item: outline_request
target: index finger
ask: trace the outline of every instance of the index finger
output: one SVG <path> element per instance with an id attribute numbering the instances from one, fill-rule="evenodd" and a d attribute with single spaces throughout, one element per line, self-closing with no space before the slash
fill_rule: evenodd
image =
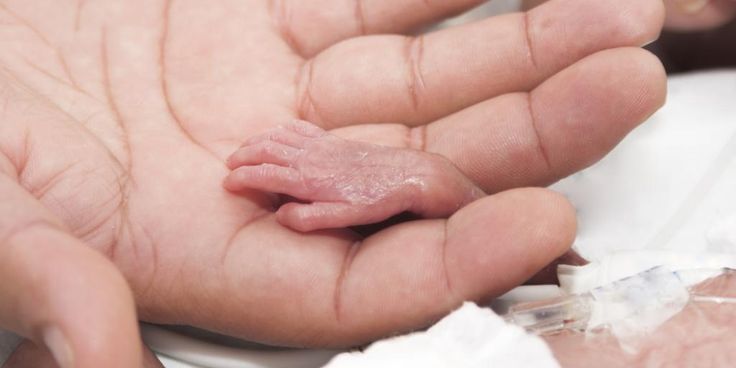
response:
<path id="1" fill-rule="evenodd" d="M 660 32 L 664 14 L 661 0 L 630 0 L 608 1 L 561 0 L 553 1 L 528 12 L 499 16 L 482 21 L 433 33 L 417 38 L 398 36 L 375 36 L 352 39 L 325 50 L 303 66 L 299 79 L 298 112 L 300 117 L 328 129 L 354 124 L 399 123 L 413 126 L 427 123 L 488 99 L 511 92 L 529 91 L 546 79 L 581 59 L 602 50 L 627 46 L 640 46 L 655 39 Z"/>

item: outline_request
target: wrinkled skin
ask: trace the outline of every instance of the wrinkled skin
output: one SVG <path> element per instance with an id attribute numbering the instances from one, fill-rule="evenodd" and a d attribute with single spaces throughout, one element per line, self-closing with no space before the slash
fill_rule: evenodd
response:
<path id="1" fill-rule="evenodd" d="M 486 195 L 443 156 L 420 151 L 383 146 L 343 139 L 331 134 L 308 122 L 294 121 L 250 139 L 228 159 L 228 167 L 234 170 L 225 180 L 225 188 L 237 192 L 247 189 L 253 189 L 288 195 L 301 201 L 291 201 L 280 206 L 276 212 L 276 218 L 280 224 L 304 232 L 377 223 L 404 212 L 410 212 L 425 218 L 448 217 L 461 208 Z"/>
<path id="2" fill-rule="evenodd" d="M 625 0 L 614 2 L 556 0 L 529 13 L 504 16 L 418 38 L 361 34 L 410 31 L 478 3 L 474 0 L 353 2 L 340 0 L 298 1 L 3 0 L 0 7 L 0 213 L 0 280 L 15 280 L 0 287 L 0 325 L 39 342 L 54 325 L 67 340 L 56 349 L 69 354 L 76 367 L 129 367 L 138 365 L 142 355 L 135 320 L 188 324 L 267 343 L 318 346 L 347 346 L 427 325 L 465 300 L 489 299 L 519 284 L 566 251 L 575 233 L 574 212 L 563 198 L 540 189 L 508 189 L 549 183 L 594 163 L 664 102 L 665 78 L 659 61 L 637 47 L 658 36 L 664 13 L 659 1 Z M 392 226 L 364 239 L 348 229 L 302 234 L 278 224 L 273 213 L 274 197 L 257 191 L 233 195 L 222 188 L 226 157 L 247 139 L 294 118 L 307 119 L 342 137 L 442 154 L 491 197 L 471 203 L 448 219 L 414 221 Z"/>

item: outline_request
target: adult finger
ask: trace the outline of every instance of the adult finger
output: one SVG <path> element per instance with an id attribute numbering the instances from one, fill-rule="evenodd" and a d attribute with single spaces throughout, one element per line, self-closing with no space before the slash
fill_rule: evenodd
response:
<path id="1" fill-rule="evenodd" d="M 0 173 L 0 281 L 0 326 L 33 340 L 36 344 L 45 346 L 62 368 L 135 367 L 141 364 L 140 340 L 132 295 L 125 281 L 111 262 L 66 232 L 50 213 L 8 175 Z"/>
<path id="2" fill-rule="evenodd" d="M 399 123 L 411 125 L 426 123 L 492 97 L 511 92 L 531 90 L 542 81 L 580 59 L 601 50 L 623 46 L 640 46 L 656 38 L 663 22 L 663 8 L 661 0 L 630 0 L 612 1 L 560 0 L 550 2 L 528 12 L 495 17 L 484 21 L 440 31 L 416 38 L 396 36 L 379 36 L 359 38 L 344 42 L 326 50 L 305 64 L 299 78 L 298 110 L 300 116 L 328 128 L 361 123 Z"/>
<path id="3" fill-rule="evenodd" d="M 467 300 L 483 301 L 503 293 L 532 277 L 535 273 L 567 251 L 575 235 L 574 210 L 563 197 L 542 189 L 520 189 L 484 198 L 465 207 L 448 220 L 424 220 L 401 223 L 362 240 L 350 231 L 303 234 L 289 231 L 270 218 L 250 224 L 247 231 L 235 237 L 213 280 L 202 279 L 206 292 L 191 291 L 193 300 L 200 300 L 193 309 L 180 310 L 173 314 L 187 315 L 189 323 L 255 341 L 300 346 L 352 346 L 382 337 L 423 327 Z M 199 294 L 218 294 L 229 296 L 208 302 Z M 214 316 L 200 312 L 210 308 L 219 312 Z"/>
<path id="4" fill-rule="evenodd" d="M 560 196 L 540 189 L 520 189 L 499 194 L 469 205 L 446 221 L 410 223 L 396 227 L 367 240 L 362 250 L 354 256 L 342 281 L 339 309 L 343 332 L 374 338 L 393 330 L 415 328 L 443 315 L 466 300 L 487 301 L 523 283 L 545 266 L 568 250 L 574 238 L 575 221 L 573 208 Z"/>
<path id="5" fill-rule="evenodd" d="M 663 0 L 667 10 L 667 15 L 665 23 L 665 28 L 677 31 L 695 31 L 715 28 L 733 19 L 736 12 L 736 3 L 732 0 Z M 548 0 L 523 0 L 523 9 L 530 9 L 539 5 Z"/>
<path id="6" fill-rule="evenodd" d="M 661 64 L 653 55 L 641 49 L 627 48 L 604 51 L 584 59 L 554 76 L 529 93 L 512 94 L 477 105 L 429 126 L 426 133 L 425 149 L 445 155 L 457 164 L 461 170 L 490 192 L 521 186 L 548 185 L 596 162 L 604 156 L 630 132 L 664 104 L 666 93 L 666 76 Z M 471 136 L 461 134 L 469 131 L 477 132 Z"/>
<path id="7" fill-rule="evenodd" d="M 610 151 L 622 138 L 664 104 L 666 92 L 666 76 L 661 64 L 652 54 L 637 48 L 623 48 L 603 51 L 585 58 L 547 80 L 531 92 L 510 94 L 489 100 L 428 125 L 411 129 L 400 125 L 377 125 L 355 126 L 334 130 L 336 134 L 354 139 L 369 140 L 384 144 L 426 150 L 446 156 L 487 192 L 491 193 L 515 187 L 550 184 L 597 161 Z"/>
<path id="8" fill-rule="evenodd" d="M 59 365 L 55 363 L 53 357 L 46 348 L 35 344 L 30 341 L 25 341 L 19 346 L 2 367 L 3 368 L 59 368 Z M 142 368 L 164 368 L 161 363 L 150 350 L 144 348 L 144 358 Z"/>
<path id="9" fill-rule="evenodd" d="M 667 18 L 665 24 L 666 28 L 679 31 L 694 31 L 715 28 L 722 25 L 731 20 L 736 16 L 736 2 L 732 0 L 665 0 L 665 4 L 667 9 Z"/>
<path id="10" fill-rule="evenodd" d="M 313 1 L 289 0 L 273 0 L 271 4 L 271 13 L 285 39 L 289 42 L 296 52 L 305 57 L 312 56 L 326 47 L 345 39 L 360 35 L 384 33 L 401 33 L 413 30 L 422 26 L 459 13 L 483 2 L 485 0 L 398 0 L 374 0 L 370 1 L 354 0 L 319 0 Z"/>

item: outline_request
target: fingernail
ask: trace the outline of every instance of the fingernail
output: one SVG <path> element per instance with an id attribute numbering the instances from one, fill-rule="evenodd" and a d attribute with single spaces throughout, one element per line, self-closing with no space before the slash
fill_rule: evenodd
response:
<path id="1" fill-rule="evenodd" d="M 43 341 L 48 350 L 49 350 L 57 363 L 62 368 L 73 368 L 74 365 L 72 349 L 63 333 L 56 327 L 49 327 L 44 330 L 43 335 Z"/>
<path id="2" fill-rule="evenodd" d="M 675 0 L 676 3 L 680 11 L 684 12 L 682 13 L 693 14 L 699 12 L 705 8 L 710 2 L 710 0 Z"/>

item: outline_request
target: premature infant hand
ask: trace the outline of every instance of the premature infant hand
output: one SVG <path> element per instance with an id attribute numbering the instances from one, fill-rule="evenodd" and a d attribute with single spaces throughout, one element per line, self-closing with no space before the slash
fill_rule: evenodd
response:
<path id="1" fill-rule="evenodd" d="M 250 139 L 228 159 L 228 166 L 233 170 L 225 181 L 225 187 L 232 192 L 253 189 L 288 195 L 303 202 L 292 202 L 282 205 L 277 212 L 277 220 L 284 225 L 303 232 L 321 229 L 336 228 L 380 222 L 402 212 L 409 212 L 428 218 L 449 216 L 460 208 L 485 195 L 448 160 L 442 156 L 415 150 L 395 148 L 342 139 L 308 122 L 296 121 Z"/>

